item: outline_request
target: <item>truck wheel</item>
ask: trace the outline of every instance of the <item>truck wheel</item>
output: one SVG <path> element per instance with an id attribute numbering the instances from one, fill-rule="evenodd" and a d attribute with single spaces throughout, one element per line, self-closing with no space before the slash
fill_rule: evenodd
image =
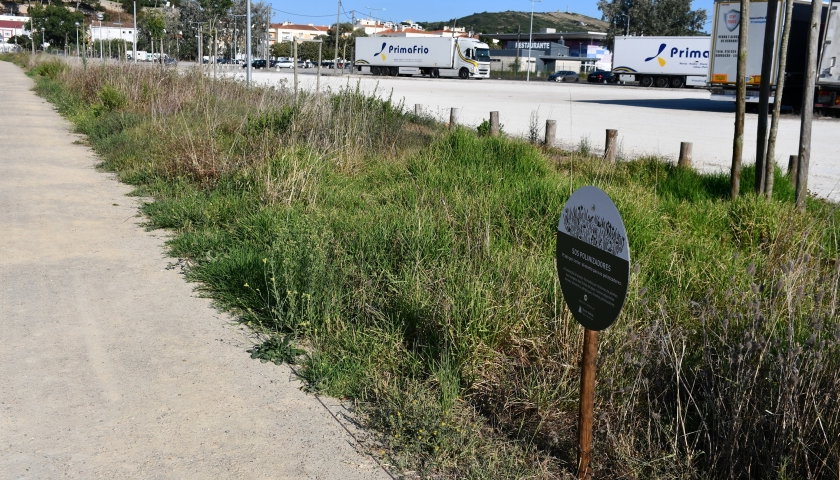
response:
<path id="1" fill-rule="evenodd" d="M 461 68 L 459 71 L 459 78 L 462 79 L 468 79 L 469 77 L 469 72 L 467 68 Z"/>
<path id="2" fill-rule="evenodd" d="M 371 66 L 370 69 L 370 73 L 373 75 L 379 75 L 379 67 L 377 66 Z"/>
<path id="3" fill-rule="evenodd" d="M 435 78 L 439 78 L 440 76 L 440 74 L 439 69 L 435 68 L 431 70 L 431 77 Z"/>
<path id="4" fill-rule="evenodd" d="M 654 79 L 654 83 L 655 87 L 659 88 L 663 88 L 667 87 L 669 83 L 667 77 L 657 77 Z"/>
<path id="5" fill-rule="evenodd" d="M 639 78 L 639 85 L 642 87 L 651 87 L 653 83 L 653 78 L 648 76 L 643 76 Z"/>
<path id="6" fill-rule="evenodd" d="M 683 77 L 672 77 L 670 80 L 670 87 L 673 88 L 681 88 L 684 86 L 685 82 Z"/>
<path id="7" fill-rule="evenodd" d="M 391 76 L 398 76 L 399 72 L 399 71 L 398 67 L 390 67 L 388 73 Z"/>

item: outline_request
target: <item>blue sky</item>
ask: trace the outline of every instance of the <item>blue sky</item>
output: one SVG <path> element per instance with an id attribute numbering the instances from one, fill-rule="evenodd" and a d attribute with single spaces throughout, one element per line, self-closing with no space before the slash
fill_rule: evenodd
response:
<path id="1" fill-rule="evenodd" d="M 351 12 L 355 10 L 357 18 L 370 16 L 381 19 L 399 22 L 408 19 L 416 21 L 441 21 L 485 11 L 496 12 L 510 10 L 531 11 L 531 0 L 416 0 L 412 1 L 400 0 L 342 0 L 342 21 L 349 21 Z M 338 0 L 319 0 L 297 1 L 269 0 L 274 9 L 272 20 L 276 22 L 289 21 L 297 23 L 329 25 L 335 22 Z M 532 4 L 535 11 L 569 11 L 600 18 L 596 0 L 543 0 Z M 711 17 L 712 0 L 693 0 L 693 8 L 705 8 Z"/>

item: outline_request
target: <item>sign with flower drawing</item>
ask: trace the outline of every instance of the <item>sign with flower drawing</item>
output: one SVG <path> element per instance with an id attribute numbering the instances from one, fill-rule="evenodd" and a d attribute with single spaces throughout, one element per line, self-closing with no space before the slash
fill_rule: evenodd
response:
<path id="1" fill-rule="evenodd" d="M 619 212 L 607 194 L 596 187 L 584 186 L 575 191 L 565 205 L 558 224 L 556 258 L 558 274 L 564 298 L 575 319 L 587 329 L 598 331 L 607 328 L 616 320 L 626 297 L 629 278 L 630 258 L 627 234 Z"/>

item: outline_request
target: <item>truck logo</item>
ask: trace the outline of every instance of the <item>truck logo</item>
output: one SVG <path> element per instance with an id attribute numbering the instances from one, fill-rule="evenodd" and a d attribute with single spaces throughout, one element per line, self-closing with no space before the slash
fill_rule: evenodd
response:
<path id="1" fill-rule="evenodd" d="M 645 58 L 644 62 L 652 61 L 650 60 L 656 59 L 661 67 L 663 67 L 666 65 L 666 61 L 661 57 L 660 56 L 666 47 L 666 43 L 662 43 L 659 47 L 657 54 L 653 56 Z"/>
<path id="2" fill-rule="evenodd" d="M 387 43 L 383 41 L 380 51 L 374 54 L 373 56 L 375 57 L 381 55 L 383 61 L 386 60 L 386 57 L 384 53 L 383 53 L 386 47 Z"/>
<path id="3" fill-rule="evenodd" d="M 741 15 L 739 10 L 732 9 L 724 14 L 724 23 L 727 29 L 731 32 L 738 28 L 740 23 L 740 19 Z"/>

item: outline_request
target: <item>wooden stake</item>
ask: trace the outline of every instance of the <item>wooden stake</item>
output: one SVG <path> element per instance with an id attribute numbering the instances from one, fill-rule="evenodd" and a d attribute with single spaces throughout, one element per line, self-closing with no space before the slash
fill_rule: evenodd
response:
<path id="1" fill-rule="evenodd" d="M 490 136 L 500 136 L 500 130 L 499 111 L 490 111 Z"/>
<path id="2" fill-rule="evenodd" d="M 545 146 L 550 147 L 554 145 L 556 136 L 556 120 L 546 120 L 545 133 L 545 138 L 544 142 Z"/>
<path id="3" fill-rule="evenodd" d="M 579 443 L 578 476 L 579 480 L 589 480 L 592 476 L 590 465 L 592 454 L 592 442 L 594 395 L 598 341 L 598 332 L 593 330 L 585 329 L 584 335 L 581 369 L 580 409 L 579 428 Z"/>
<path id="4" fill-rule="evenodd" d="M 690 169 L 692 164 L 692 154 L 693 144 L 690 142 L 681 142 L 680 147 L 680 151 L 678 163 L 678 167 Z"/>
<path id="5" fill-rule="evenodd" d="M 450 129 L 454 128 L 457 124 L 458 115 L 460 110 L 459 108 L 452 107 L 450 111 L 450 118 L 449 127 Z"/>
<path id="6" fill-rule="evenodd" d="M 790 155 L 787 170 L 787 175 L 790 179 L 795 181 L 797 177 L 798 165 L 798 155 Z"/>
<path id="7" fill-rule="evenodd" d="M 616 161 L 617 147 L 617 135 L 618 131 L 614 129 L 607 129 L 606 132 L 605 148 L 604 159 L 608 162 L 613 163 Z"/>

